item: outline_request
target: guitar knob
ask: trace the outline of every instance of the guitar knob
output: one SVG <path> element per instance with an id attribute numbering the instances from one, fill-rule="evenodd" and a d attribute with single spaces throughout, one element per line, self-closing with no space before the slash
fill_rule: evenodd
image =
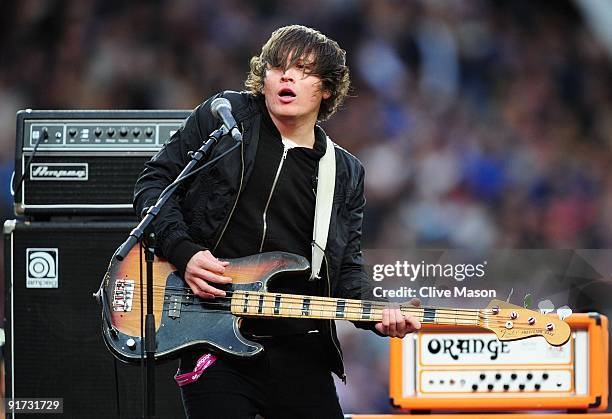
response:
<path id="1" fill-rule="evenodd" d="M 129 338 L 126 342 L 126 346 L 127 345 L 129 349 L 134 350 L 136 347 L 136 343 L 134 339 L 133 338 Z"/>

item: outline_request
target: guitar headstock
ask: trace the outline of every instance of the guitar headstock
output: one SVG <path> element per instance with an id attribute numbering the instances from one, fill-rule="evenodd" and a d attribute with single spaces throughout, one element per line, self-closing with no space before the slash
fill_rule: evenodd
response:
<path id="1" fill-rule="evenodd" d="M 500 341 L 506 341 L 517 340 L 535 336 L 543 336 L 550 345 L 557 346 L 564 345 L 569 339 L 571 334 L 571 330 L 568 324 L 554 315 L 548 314 L 544 314 L 518 306 L 499 300 L 492 300 L 489 304 L 486 309 L 482 311 L 482 316 L 479 322 L 481 326 L 494 332 Z"/>

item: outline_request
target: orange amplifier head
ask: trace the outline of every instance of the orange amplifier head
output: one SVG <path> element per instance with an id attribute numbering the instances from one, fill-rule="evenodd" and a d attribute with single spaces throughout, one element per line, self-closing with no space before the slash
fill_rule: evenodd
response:
<path id="1" fill-rule="evenodd" d="M 390 352 L 390 395 L 392 403 L 399 408 L 414 410 L 490 411 L 529 410 L 606 410 L 608 397 L 608 339 L 607 318 L 597 313 L 579 314 L 574 313 L 565 320 L 572 329 L 571 339 L 565 344 L 558 347 L 550 346 L 542 337 L 506 342 L 498 341 L 494 333 L 474 328 L 441 326 L 424 324 L 420 331 L 403 339 L 391 339 Z"/>

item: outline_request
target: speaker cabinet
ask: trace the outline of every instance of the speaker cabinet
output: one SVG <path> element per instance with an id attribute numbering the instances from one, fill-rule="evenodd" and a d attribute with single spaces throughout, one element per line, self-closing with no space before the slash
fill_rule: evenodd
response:
<path id="1" fill-rule="evenodd" d="M 142 417 L 142 368 L 116 361 L 104 345 L 101 332 L 101 308 L 92 295 L 98 288 L 113 253 L 134 226 L 133 222 L 16 222 L 12 220 L 5 223 L 5 293 L 6 335 L 5 358 L 6 373 L 5 384 L 7 398 L 63 398 L 64 417 L 83 418 L 135 418 Z M 161 418 L 183 417 L 179 390 L 173 379 L 179 361 L 156 365 L 156 415 Z"/>

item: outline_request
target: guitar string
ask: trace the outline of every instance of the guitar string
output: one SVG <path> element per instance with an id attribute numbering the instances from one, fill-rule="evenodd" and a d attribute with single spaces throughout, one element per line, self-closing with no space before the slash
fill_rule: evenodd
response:
<path id="1" fill-rule="evenodd" d="M 485 320 L 481 322 L 472 323 L 466 323 L 460 324 L 448 321 L 442 325 L 474 327 L 500 326 L 505 325 L 505 321 L 493 321 Z M 544 329 L 545 328 L 518 322 L 514 322 L 513 326 L 510 330 L 524 330 L 531 331 Z M 228 313 L 228 310 L 198 308 L 200 309 L 181 309 L 179 313 L 205 313 L 209 312 Z M 298 319 L 302 317 L 297 315 L 289 316 L 281 316 L 277 317 L 272 314 L 252 315 L 252 313 L 239 313 L 234 315 L 238 317 L 242 314 L 246 317 L 284 318 L 294 318 Z M 382 319 L 365 319 L 361 318 L 357 319 L 347 319 L 349 318 L 343 320 L 366 321 L 374 321 L 378 322 Z M 436 317 L 433 322 L 425 322 L 421 320 L 421 322 L 428 324 L 439 324 L 438 322 L 445 319 L 444 317 L 440 318 Z M 342 320 L 344 319 L 333 316 L 333 319 L 338 320 Z M 168 310 L 172 310 L 170 309 L 164 309 L 163 311 Z M 330 319 L 326 317 L 322 319 Z M 471 320 L 476 321 L 476 318 Z M 452 316 L 450 319 L 454 319 Z"/>
<path id="2" fill-rule="evenodd" d="M 438 316 L 445 312 L 452 314 L 452 318 L 465 318 L 470 319 L 480 314 L 489 317 L 488 311 L 493 311 L 490 309 L 467 309 L 416 307 L 404 305 L 399 305 L 398 308 L 418 313 L 426 309 L 434 309 Z M 231 300 L 231 297 L 218 297 L 209 300 L 199 299 L 199 304 L 215 304 L 227 306 L 228 301 L 218 301 L 221 300 Z M 349 300 L 340 300 L 346 303 L 345 308 L 352 308 L 361 313 L 363 307 L 361 301 Z M 304 296 L 298 296 L 290 294 L 282 294 L 283 298 L 283 302 L 293 302 L 302 303 Z M 254 292 L 249 292 L 256 300 L 258 296 L 264 295 L 264 301 L 275 303 L 276 295 L 268 293 L 267 294 Z M 338 300 L 316 300 L 321 297 L 313 296 L 314 304 L 334 305 Z M 380 304 L 372 304 L 372 308 L 377 309 L 390 308 L 385 302 Z M 162 303 L 162 298 L 156 294 L 157 304 Z M 509 317 L 496 317 L 496 319 L 507 320 L 513 320 Z M 134 297 L 133 302 L 139 302 L 139 297 Z M 182 296 L 179 294 L 170 294 L 170 296 Z M 245 294 L 242 290 L 239 297 Z M 192 293 L 188 296 L 196 298 Z M 166 300 L 164 303 L 174 303 Z M 191 304 L 197 304 L 197 302 L 188 302 Z M 335 305 L 330 310 L 335 311 Z M 241 302 L 236 304 L 243 306 Z M 186 303 L 182 300 L 181 303 Z"/>
<path id="3" fill-rule="evenodd" d="M 159 303 L 167 304 L 177 303 L 186 304 L 192 304 L 217 305 L 229 308 L 232 299 L 224 298 L 217 298 L 208 300 L 200 299 L 196 302 L 172 301 L 167 298 L 159 298 L 159 295 L 153 303 L 161 304 Z M 452 314 L 452 318 L 465 319 L 472 319 L 479 314 L 477 309 L 473 309 L 468 313 L 464 312 L 455 312 L 455 309 L 436 309 L 436 314 L 438 317 L 446 312 Z M 350 313 L 362 313 L 363 308 L 360 302 L 352 302 L 347 301 L 345 308 L 345 312 Z M 330 311 L 336 312 L 337 308 L 334 301 L 325 300 L 319 301 L 316 300 L 311 303 L 328 307 Z M 405 312 L 407 311 L 417 314 L 426 309 L 431 309 L 426 307 L 421 308 L 403 305 L 397 306 Z M 264 295 L 264 303 L 275 304 L 275 299 L 273 295 Z M 284 298 L 283 301 L 285 304 L 290 300 L 295 303 L 302 304 L 303 298 L 295 299 Z M 372 309 L 394 308 L 386 305 L 379 305 L 376 307 L 372 307 Z M 132 299 L 133 304 L 137 304 L 140 300 L 137 296 Z M 235 303 L 240 307 L 244 306 L 243 302 Z M 220 299 L 228 300 L 226 301 L 217 301 Z M 258 307 L 257 302 L 254 303 Z M 255 298 L 257 301 L 257 294 Z"/>
<path id="4" fill-rule="evenodd" d="M 280 294 L 284 300 L 302 300 L 306 297 L 310 297 L 314 299 L 323 299 L 331 297 L 327 297 L 289 294 L 271 292 L 253 291 L 237 290 L 235 291 L 226 291 L 226 296 L 220 296 L 210 299 L 210 301 L 217 300 L 230 300 L 233 298 L 232 294 L 237 294 L 242 295 L 246 293 L 255 296 L 263 295 L 272 297 L 273 298 Z M 163 290 L 174 289 L 186 292 L 170 294 L 172 296 L 200 298 L 201 301 L 207 301 L 209 300 L 198 297 L 188 288 L 182 288 L 158 286 L 154 285 L 154 287 Z M 477 309 L 447 308 L 444 307 L 420 307 L 438 310 L 463 311 L 472 312 L 479 310 L 484 311 L 488 310 L 493 311 L 489 308 Z M 362 302 L 371 303 L 372 308 L 377 307 L 388 308 L 392 303 L 368 300 Z M 331 300 L 320 300 L 325 301 L 334 302 L 339 300 L 351 304 L 361 304 L 362 301 L 358 301 L 350 299 L 334 298 Z M 155 297 L 164 297 L 156 293 Z M 405 304 L 399 304 L 400 307 L 406 307 Z"/>
<path id="5" fill-rule="evenodd" d="M 507 320 L 494 318 L 487 318 L 481 315 L 476 317 L 476 315 L 469 318 L 460 318 L 453 316 L 436 315 L 433 323 L 440 321 L 446 321 L 446 324 L 453 324 L 461 326 L 479 325 L 479 321 L 486 325 L 505 325 Z M 193 309 L 185 308 L 178 310 L 180 313 L 187 312 L 194 313 L 216 312 L 229 313 L 232 307 L 225 306 L 225 309 L 213 309 L 201 307 L 194 307 Z M 264 306 L 262 308 L 263 313 L 259 314 L 249 313 L 233 313 L 237 316 L 244 315 L 244 317 L 268 317 L 273 318 L 276 316 L 270 312 L 274 310 L 274 306 Z M 333 314 L 338 312 L 332 307 L 326 307 L 321 309 L 312 310 L 314 314 L 319 313 L 320 315 L 327 314 Z M 380 321 L 380 318 L 372 319 L 364 319 L 360 317 L 364 314 L 360 311 L 349 311 L 344 312 L 348 315 L 356 315 L 356 320 L 363 320 Z M 538 329 L 538 326 L 518 321 L 513 321 L 513 328 L 520 328 L 521 325 L 529 326 L 523 329 Z M 302 316 L 291 316 L 291 312 L 301 312 L 301 308 L 298 307 L 288 308 L 291 317 L 298 318 Z M 259 305 L 249 305 L 248 308 L 254 308 L 259 309 Z M 456 322 L 461 320 L 472 322 L 461 324 Z M 335 319 L 343 319 L 335 315 L 329 315 Z M 174 310 L 171 308 L 165 308 L 161 311 Z M 170 304 L 172 302 L 165 302 L 164 305 Z M 269 316 L 264 310 L 270 311 Z M 314 316 L 311 313 L 310 317 Z M 416 307 L 414 310 L 418 310 Z"/>

